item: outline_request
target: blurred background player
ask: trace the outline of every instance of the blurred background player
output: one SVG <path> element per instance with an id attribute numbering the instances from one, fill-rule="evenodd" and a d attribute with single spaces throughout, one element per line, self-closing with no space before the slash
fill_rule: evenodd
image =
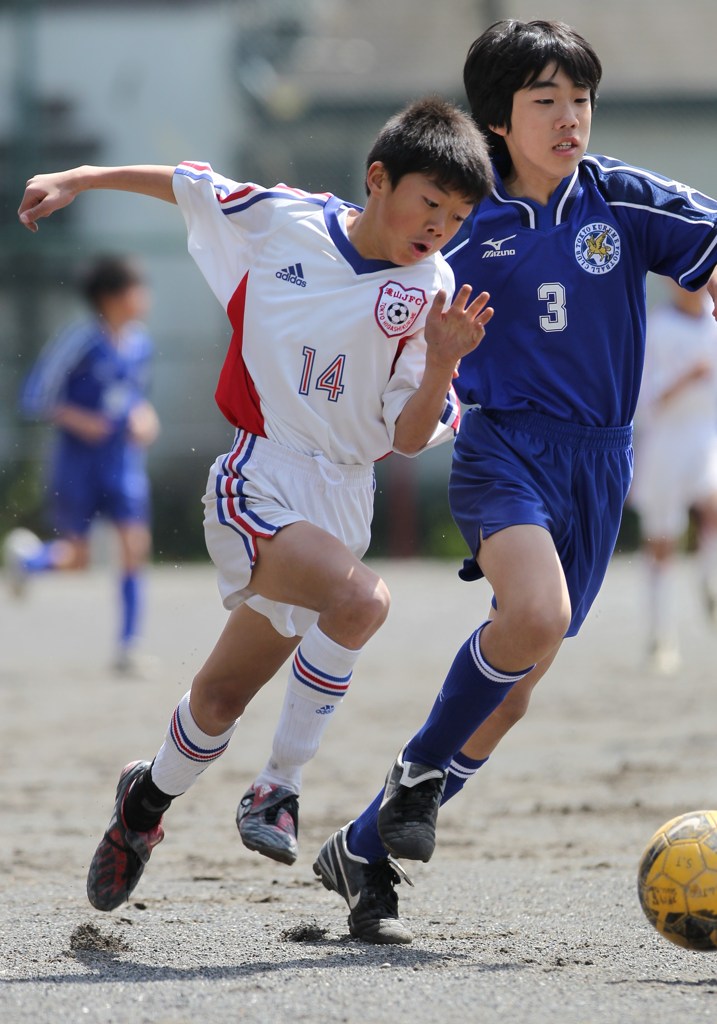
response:
<path id="1" fill-rule="evenodd" d="M 120 620 L 113 666 L 120 673 L 135 673 L 145 668 L 147 660 L 136 651 L 142 618 L 143 571 L 150 552 L 150 502 L 145 450 L 158 436 L 159 420 L 147 397 L 153 347 L 142 321 L 149 309 L 149 290 L 140 269 L 131 258 L 111 255 L 96 258 L 82 279 L 81 290 L 92 315 L 67 327 L 45 345 L 24 384 L 19 402 L 24 416 L 52 424 L 55 434 L 49 474 L 50 511 L 56 537 L 44 542 L 24 527 L 11 531 L 4 540 L 4 565 L 13 594 L 23 595 L 30 577 L 41 572 L 85 569 L 90 557 L 89 533 L 93 522 L 99 516 L 113 524 L 119 541 L 120 580 L 119 587 Z"/>
<path id="2" fill-rule="evenodd" d="M 647 563 L 648 658 L 651 667 L 662 674 L 676 672 L 680 663 L 675 592 L 675 557 L 685 537 L 691 508 L 695 511 L 701 595 L 710 619 L 714 618 L 715 609 L 717 554 L 717 328 L 705 288 L 690 292 L 670 280 L 669 300 L 655 308 L 648 317 L 644 382 L 636 417 L 635 476 L 629 500 L 639 515 L 642 541 Z"/>

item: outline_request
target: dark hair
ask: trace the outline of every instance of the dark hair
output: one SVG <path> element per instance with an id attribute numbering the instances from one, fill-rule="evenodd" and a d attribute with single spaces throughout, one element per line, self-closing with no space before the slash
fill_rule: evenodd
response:
<path id="1" fill-rule="evenodd" d="M 486 135 L 493 156 L 499 164 L 509 157 L 504 138 L 491 131 L 490 124 L 510 129 L 514 93 L 533 83 L 547 66 L 556 65 L 578 86 L 590 89 L 591 107 L 595 106 L 602 69 L 601 62 L 591 45 L 571 27 L 561 22 L 538 20 L 529 22 L 507 19 L 495 23 L 472 43 L 464 67 L 464 86 L 475 123 Z"/>
<path id="2" fill-rule="evenodd" d="M 408 173 L 424 174 L 433 178 L 440 187 L 456 191 L 472 202 L 479 202 L 489 193 L 493 183 L 493 176 L 488 148 L 485 138 L 469 115 L 463 110 L 439 97 L 429 97 L 414 102 L 390 119 L 380 131 L 367 157 L 366 168 L 378 160 L 384 165 L 393 188 Z"/>
<path id="3" fill-rule="evenodd" d="M 81 275 L 80 284 L 81 294 L 94 309 L 98 308 L 106 297 L 117 295 L 136 285 L 145 283 L 145 278 L 136 262 L 127 256 L 104 255 L 96 258 L 89 268 Z"/>

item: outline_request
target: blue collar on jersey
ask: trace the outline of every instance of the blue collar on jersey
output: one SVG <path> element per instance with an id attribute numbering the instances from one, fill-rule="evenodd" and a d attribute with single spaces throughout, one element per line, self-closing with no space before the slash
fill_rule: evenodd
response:
<path id="1" fill-rule="evenodd" d="M 324 218 L 328 232 L 337 249 L 356 274 L 367 274 L 393 269 L 396 265 L 389 261 L 374 259 L 365 259 L 360 255 L 347 236 L 341 225 L 339 217 L 341 211 L 345 208 L 361 209 L 363 208 L 331 196 L 324 206 Z"/>
<path id="2" fill-rule="evenodd" d="M 553 193 L 545 206 L 531 199 L 509 195 L 502 180 L 496 171 L 494 188 L 486 202 L 501 206 L 506 204 L 512 206 L 519 218 L 523 227 L 531 229 L 553 227 L 565 222 L 574 203 L 581 190 L 580 173 L 580 164 L 572 174 L 563 179 Z"/>
<path id="3" fill-rule="evenodd" d="M 478 212 L 490 206 L 504 208 L 510 206 L 519 220 L 521 226 L 530 229 L 543 229 L 553 227 L 564 222 L 568 219 L 570 211 L 582 188 L 579 165 L 575 172 L 560 183 L 545 207 L 531 200 L 509 195 L 495 166 L 495 185 L 490 195 L 474 208 L 456 236 L 441 251 L 446 258 L 462 247 L 471 235 L 474 222 Z"/>

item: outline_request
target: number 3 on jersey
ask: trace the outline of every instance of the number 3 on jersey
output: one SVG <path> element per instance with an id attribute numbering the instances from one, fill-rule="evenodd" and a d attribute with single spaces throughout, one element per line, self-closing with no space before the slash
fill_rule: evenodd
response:
<path id="1" fill-rule="evenodd" d="M 325 370 L 317 376 L 314 386 L 317 391 L 326 391 L 329 401 L 336 402 L 345 389 L 342 380 L 346 358 L 343 354 L 337 356 Z M 304 361 L 299 391 L 303 395 L 308 395 L 312 384 L 314 366 L 316 350 L 308 346 L 303 346 L 303 353 Z"/>
<path id="2" fill-rule="evenodd" d="M 539 323 L 542 330 L 548 332 L 563 331 L 567 325 L 566 293 L 564 286 L 559 282 L 542 283 L 538 289 L 538 299 L 546 303 L 546 314 L 539 316 Z"/>

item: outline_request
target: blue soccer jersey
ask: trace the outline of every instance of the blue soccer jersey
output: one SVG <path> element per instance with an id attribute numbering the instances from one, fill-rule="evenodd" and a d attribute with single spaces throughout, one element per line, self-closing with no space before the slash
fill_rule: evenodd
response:
<path id="1" fill-rule="evenodd" d="M 131 409 L 147 396 L 152 355 L 152 342 L 142 325 L 130 324 L 123 329 L 120 338 L 115 341 L 110 338 L 99 319 L 94 318 L 71 325 L 45 346 L 24 385 L 21 397 L 21 409 L 28 418 L 43 419 L 50 417 L 55 406 L 69 404 L 104 415 L 113 428 L 108 444 L 124 434 L 127 417 Z"/>
<path id="2" fill-rule="evenodd" d="M 462 361 L 455 388 L 464 403 L 502 410 L 533 411 L 559 419 L 597 427 L 630 424 L 634 414 L 643 367 L 646 308 L 645 279 L 648 271 L 671 276 L 689 288 L 704 284 L 717 261 L 717 202 L 690 187 L 608 157 L 587 155 L 573 175 L 563 181 L 546 206 L 507 194 L 501 181 L 476 210 L 469 237 L 447 254 L 457 284 L 470 283 L 476 291 L 488 290 L 495 313 L 484 341 Z"/>
<path id="3" fill-rule="evenodd" d="M 88 442 L 68 430 L 58 427 L 49 480 L 55 527 L 62 533 L 84 535 L 95 515 L 104 515 L 116 522 L 146 520 L 149 514 L 149 489 L 145 466 L 146 450 L 131 440 L 127 428 L 127 419 L 132 409 L 146 399 L 153 348 L 151 340 L 142 325 L 127 324 L 117 339 L 110 338 L 99 319 L 93 318 L 69 326 L 46 345 L 24 384 L 20 401 L 22 413 L 30 419 L 51 419 L 57 406 L 68 405 L 103 415 L 110 429 L 103 441 Z"/>

